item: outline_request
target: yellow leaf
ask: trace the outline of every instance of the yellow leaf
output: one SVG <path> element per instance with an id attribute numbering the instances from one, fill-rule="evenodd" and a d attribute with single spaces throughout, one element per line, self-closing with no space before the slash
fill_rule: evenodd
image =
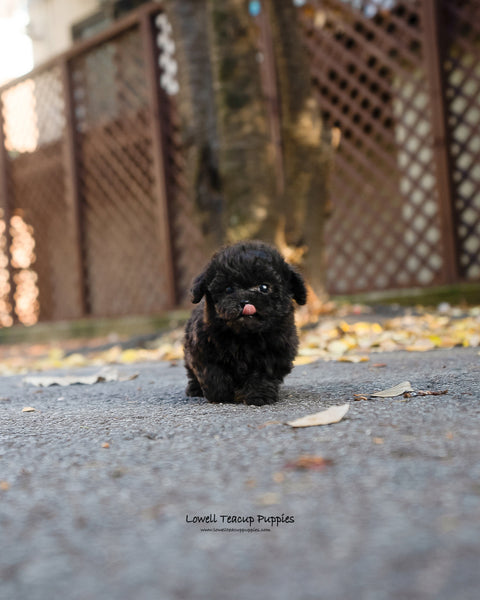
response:
<path id="1" fill-rule="evenodd" d="M 328 352 L 334 355 L 340 356 L 341 355 L 345 353 L 349 348 L 348 344 L 344 341 L 340 340 L 334 340 L 329 343 L 327 347 Z"/>
<path id="2" fill-rule="evenodd" d="M 127 349 L 122 352 L 119 359 L 122 363 L 128 363 L 126 364 L 137 362 L 139 359 L 139 351 L 134 349 Z"/>
<path id="3" fill-rule="evenodd" d="M 369 333 L 373 333 L 378 334 L 383 332 L 383 327 L 378 323 L 361 322 L 361 321 L 354 324 L 352 328 L 357 335 L 363 335 Z"/>
<path id="4" fill-rule="evenodd" d="M 297 356 L 295 360 L 294 361 L 294 365 L 297 366 L 306 365 L 317 361 L 318 360 L 318 356 L 312 355 L 310 356 Z"/>
<path id="5" fill-rule="evenodd" d="M 406 350 L 410 352 L 423 352 L 431 350 L 435 348 L 435 344 L 431 340 L 427 339 L 421 339 L 414 342 L 413 344 L 406 346 Z"/>
<path id="6" fill-rule="evenodd" d="M 100 361 L 103 363 L 111 363 L 116 362 L 118 361 L 122 351 L 120 346 L 115 346 L 104 352 L 99 355 Z"/>
<path id="7" fill-rule="evenodd" d="M 48 358 L 53 362 L 60 361 L 63 359 L 64 355 L 64 351 L 60 348 L 53 348 L 49 350 L 48 354 Z"/>
<path id="8" fill-rule="evenodd" d="M 337 359 L 338 362 L 345 362 L 354 363 L 367 362 L 370 360 L 369 357 L 365 356 L 353 355 L 346 355 L 348 356 L 343 356 Z"/>
<path id="9" fill-rule="evenodd" d="M 87 365 L 89 363 L 88 362 L 87 358 L 83 355 L 79 353 L 74 353 L 64 358 L 63 362 L 64 366 L 74 367 L 78 367 Z"/>

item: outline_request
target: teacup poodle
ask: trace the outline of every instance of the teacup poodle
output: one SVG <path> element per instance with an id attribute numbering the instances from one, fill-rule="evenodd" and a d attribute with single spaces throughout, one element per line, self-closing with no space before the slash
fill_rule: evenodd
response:
<path id="1" fill-rule="evenodd" d="M 187 396 L 205 396 L 209 402 L 234 402 L 255 405 L 271 404 L 278 400 L 279 387 L 285 377 L 292 369 L 298 346 L 298 338 L 294 320 L 294 300 L 299 304 L 305 304 L 307 295 L 305 284 L 300 274 L 286 262 L 276 249 L 260 241 L 247 241 L 226 247 L 215 253 L 203 272 L 193 281 L 192 302 L 197 304 L 186 326 L 185 345 L 185 361 L 188 377 Z"/>

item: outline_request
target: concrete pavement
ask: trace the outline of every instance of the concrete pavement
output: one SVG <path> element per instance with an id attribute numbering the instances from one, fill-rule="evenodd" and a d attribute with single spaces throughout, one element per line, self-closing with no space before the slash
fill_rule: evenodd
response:
<path id="1" fill-rule="evenodd" d="M 480 358 L 477 350 L 459 348 L 422 353 L 374 354 L 369 364 L 319 362 L 296 368 L 286 381 L 278 404 L 266 407 L 214 405 L 182 395 L 186 381 L 183 368 L 166 363 L 119 366 L 121 374 L 139 373 L 137 380 L 41 389 L 25 384 L 21 376 L 0 378 L 0 599 L 5 600 L 147 600 L 177 599 L 374 600 L 477 600 L 480 586 Z M 345 402 L 352 403 L 344 420 L 334 425 L 293 430 L 284 422 Z M 408 379 L 415 389 L 448 390 L 446 395 L 354 401 L 352 395 L 386 388 Z M 323 470 L 304 470 L 291 467 L 304 454 L 329 460 Z M 36 412 L 22 412 L 23 407 L 34 407 Z"/>

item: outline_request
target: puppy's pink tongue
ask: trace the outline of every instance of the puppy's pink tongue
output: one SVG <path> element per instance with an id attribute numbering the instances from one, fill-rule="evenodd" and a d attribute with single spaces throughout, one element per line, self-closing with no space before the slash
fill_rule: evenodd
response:
<path id="1" fill-rule="evenodd" d="M 242 314 L 243 315 L 250 316 L 255 314 L 256 313 L 256 309 L 254 305 L 250 304 L 246 304 L 243 309 Z"/>

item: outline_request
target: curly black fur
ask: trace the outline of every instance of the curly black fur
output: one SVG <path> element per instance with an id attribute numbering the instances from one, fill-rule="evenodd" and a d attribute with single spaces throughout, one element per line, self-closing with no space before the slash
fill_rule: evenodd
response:
<path id="1" fill-rule="evenodd" d="M 185 362 L 189 381 L 186 391 L 187 396 L 205 396 L 210 402 L 240 402 L 257 405 L 269 404 L 277 401 L 279 387 L 286 375 L 291 371 L 298 347 L 298 340 L 294 319 L 293 299 L 299 304 L 306 303 L 306 288 L 302 278 L 283 258 L 277 250 L 261 242 L 242 242 L 222 249 L 215 254 L 202 274 L 195 279 L 192 290 L 192 301 L 198 304 L 186 326 L 185 347 Z"/>

